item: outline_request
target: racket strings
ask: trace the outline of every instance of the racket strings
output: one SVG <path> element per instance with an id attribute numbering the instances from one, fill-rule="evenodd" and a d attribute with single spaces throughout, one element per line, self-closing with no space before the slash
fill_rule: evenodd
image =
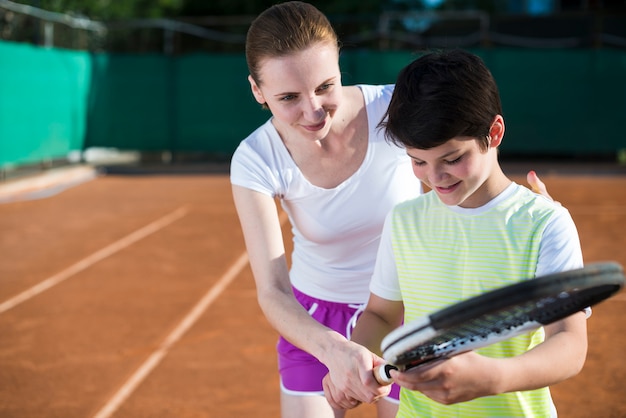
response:
<path id="1" fill-rule="evenodd" d="M 455 328 L 450 329 L 398 356 L 397 364 L 409 363 L 412 367 L 440 357 L 450 352 L 457 351 L 465 345 L 470 346 L 481 340 L 491 339 L 506 335 L 533 322 L 530 315 L 537 304 L 531 303 L 516 306 L 513 310 L 495 312 L 465 323 Z"/>
<path id="2" fill-rule="evenodd" d="M 589 308 L 617 293 L 626 284 L 623 267 L 614 261 L 584 266 L 580 269 L 551 274 L 503 287 L 452 305 L 403 326 L 386 336 L 381 345 L 385 359 L 401 369 L 408 369 L 444 357 L 448 357 L 522 335 L 581 311 L 589 312 Z"/>
<path id="3" fill-rule="evenodd" d="M 574 312 L 585 309 L 596 304 L 605 299 L 616 291 L 616 286 L 611 285 L 599 286 L 593 288 L 581 290 L 577 289 L 567 292 L 562 292 L 555 298 L 545 298 L 537 303 L 537 309 L 532 314 L 533 320 L 543 324 L 547 324 L 564 318 Z"/>
<path id="4" fill-rule="evenodd" d="M 492 340 L 504 340 L 538 328 L 543 324 L 551 323 L 570 315 L 573 310 L 582 310 L 606 298 L 606 294 L 610 289 L 596 288 L 591 290 L 562 292 L 555 297 L 551 296 L 529 301 L 495 312 L 482 316 L 441 333 L 427 341 L 398 356 L 396 364 L 405 364 L 407 368 L 416 366 L 441 357 L 448 353 L 461 351 L 464 346 L 468 346 L 468 351 L 474 345 L 481 341 Z"/>
<path id="5" fill-rule="evenodd" d="M 614 292 L 614 285 L 583 290 L 576 289 L 566 292 L 562 292 L 555 297 L 551 296 L 529 301 L 495 312 L 485 315 L 442 333 L 430 341 L 442 349 L 451 345 L 460 345 L 480 339 L 490 338 L 495 334 L 504 334 L 530 323 L 550 323 L 570 315 L 575 311 L 582 310 L 606 298 L 607 293 Z"/>

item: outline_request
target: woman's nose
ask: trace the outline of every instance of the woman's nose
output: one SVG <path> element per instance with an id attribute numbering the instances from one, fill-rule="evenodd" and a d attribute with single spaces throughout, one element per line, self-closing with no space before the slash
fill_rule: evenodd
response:
<path id="1" fill-rule="evenodd" d="M 312 97 L 307 101 L 307 105 L 304 112 L 306 119 L 316 122 L 324 118 L 326 111 L 325 111 L 321 102 L 317 97 Z"/>

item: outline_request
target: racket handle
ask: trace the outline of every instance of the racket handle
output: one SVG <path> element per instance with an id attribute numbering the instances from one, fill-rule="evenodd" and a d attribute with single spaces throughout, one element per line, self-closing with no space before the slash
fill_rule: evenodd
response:
<path id="1" fill-rule="evenodd" d="M 379 366 L 374 369 L 374 376 L 377 382 L 382 386 L 391 384 L 393 380 L 389 374 L 390 370 L 397 370 L 397 367 L 389 364 L 384 364 Z"/>

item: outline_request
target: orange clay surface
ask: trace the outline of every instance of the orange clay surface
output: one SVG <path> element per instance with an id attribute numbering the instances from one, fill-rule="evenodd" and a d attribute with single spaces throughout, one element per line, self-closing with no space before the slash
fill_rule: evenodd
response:
<path id="1" fill-rule="evenodd" d="M 90 417 L 279 417 L 279 395 L 274 346 L 277 335 L 265 320 L 257 304 L 253 279 L 245 258 L 244 244 L 232 200 L 227 174 L 102 176 L 46 198 L 0 204 L 0 303 L 4 307 L 0 314 L 0 417 L 40 418 L 45 417 L 81 418 Z M 589 354 L 583 371 L 576 377 L 551 388 L 561 417 L 626 417 L 626 368 L 625 345 L 626 291 L 596 307 L 589 321 Z M 614 260 L 626 265 L 626 176 L 585 176 L 573 174 L 543 173 L 543 177 L 553 197 L 569 208 L 579 229 L 586 262 Z M 373 406 L 364 405 L 348 413 L 348 417 L 375 417 Z M 511 178 L 525 185 L 525 179 L 517 175 Z M 289 246 L 290 238 L 287 226 L 285 236 Z"/>

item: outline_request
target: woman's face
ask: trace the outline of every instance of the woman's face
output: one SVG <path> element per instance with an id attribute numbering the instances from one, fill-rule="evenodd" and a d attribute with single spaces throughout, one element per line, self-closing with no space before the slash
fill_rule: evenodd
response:
<path id="1" fill-rule="evenodd" d="M 264 60 L 260 67 L 261 84 L 257 84 L 249 77 L 253 93 L 257 101 L 268 106 L 274 117 L 274 123 L 279 131 L 296 132 L 299 136 L 313 140 L 324 139 L 330 130 L 333 118 L 342 100 L 341 76 L 338 61 L 338 48 L 333 44 L 318 43 L 305 50 L 283 57 L 273 57 Z"/>

